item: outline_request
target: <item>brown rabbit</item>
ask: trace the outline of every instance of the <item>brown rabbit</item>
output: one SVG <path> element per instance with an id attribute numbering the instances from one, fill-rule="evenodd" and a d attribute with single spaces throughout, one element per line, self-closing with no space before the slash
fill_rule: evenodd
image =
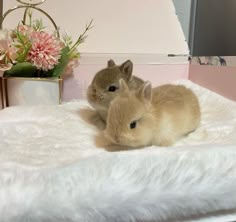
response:
<path id="1" fill-rule="evenodd" d="M 123 79 L 131 90 L 139 87 L 143 84 L 143 80 L 135 76 L 132 76 L 133 65 L 131 61 L 129 60 L 120 65 L 116 65 L 113 60 L 109 60 L 107 68 L 100 70 L 94 77 L 91 84 L 88 88 L 87 93 L 87 97 L 88 101 L 93 108 L 97 111 L 100 116 L 102 120 L 106 122 L 108 108 L 110 103 L 119 93 L 119 79 Z"/>
<path id="2" fill-rule="evenodd" d="M 182 85 L 174 85 L 168 84 L 152 89 L 151 84 L 148 82 L 143 84 L 138 90 L 131 92 L 126 84 L 123 80 L 120 80 L 121 93 L 111 102 L 108 113 L 106 129 L 104 131 L 104 137 L 113 144 L 131 147 L 141 147 L 153 145 L 162 146 L 169 146 L 175 143 L 180 138 L 195 130 L 198 126 L 200 122 L 200 109 L 198 100 L 195 94 L 189 89 Z"/>

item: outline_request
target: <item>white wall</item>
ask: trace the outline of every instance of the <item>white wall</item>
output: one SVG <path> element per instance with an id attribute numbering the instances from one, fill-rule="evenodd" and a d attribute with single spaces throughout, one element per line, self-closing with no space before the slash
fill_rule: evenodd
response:
<path id="1" fill-rule="evenodd" d="M 81 45 L 80 51 L 84 53 L 112 53 L 148 54 L 188 54 L 188 47 L 182 30 L 176 14 L 172 0 L 87 0 L 47 0 L 41 7 L 47 11 L 54 19 L 61 28 L 61 30 L 65 30 L 72 35 L 74 39 L 83 31 L 86 22 L 93 18 L 95 27 L 90 31 L 85 44 Z M 19 13 L 13 13 L 4 23 L 4 27 L 14 27 L 21 18 Z M 18 4 L 15 0 L 3 0 L 3 12 L 12 7 Z"/>

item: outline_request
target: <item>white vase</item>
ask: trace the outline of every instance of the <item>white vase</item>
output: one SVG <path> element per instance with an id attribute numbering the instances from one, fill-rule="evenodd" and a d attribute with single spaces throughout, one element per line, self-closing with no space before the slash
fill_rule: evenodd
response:
<path id="1" fill-rule="evenodd" d="M 43 105 L 60 104 L 62 96 L 62 79 L 56 78 L 33 78 L 13 77 L 3 77 L 3 81 L 5 104 L 6 107 L 10 106 L 23 105 Z"/>

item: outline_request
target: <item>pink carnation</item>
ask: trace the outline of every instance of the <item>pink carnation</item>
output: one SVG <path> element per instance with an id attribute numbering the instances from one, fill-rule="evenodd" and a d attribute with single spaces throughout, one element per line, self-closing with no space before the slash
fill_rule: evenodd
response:
<path id="1" fill-rule="evenodd" d="M 46 71 L 53 69 L 56 64 L 58 64 L 58 60 L 59 60 L 61 56 L 61 52 L 62 48 L 60 40 L 55 37 L 52 35 L 45 32 L 37 32 L 35 31 L 30 34 L 30 39 L 32 43 L 32 47 L 29 51 L 27 60 L 32 63 L 39 69 Z"/>

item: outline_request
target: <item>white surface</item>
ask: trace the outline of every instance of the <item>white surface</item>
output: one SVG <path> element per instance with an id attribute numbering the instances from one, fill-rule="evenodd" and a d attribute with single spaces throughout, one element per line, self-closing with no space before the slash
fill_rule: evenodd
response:
<path id="1" fill-rule="evenodd" d="M 194 220 L 190 220 L 189 222 L 191 221 L 192 222 L 235 222 L 236 220 L 236 213 L 234 214 L 225 215 L 213 216 L 207 217 L 207 216 L 204 218 Z M 187 222 L 188 222 L 188 221 L 184 221 Z"/>
<path id="2" fill-rule="evenodd" d="M 165 218 L 168 222 L 173 218 L 185 217 L 189 218 L 191 214 L 198 215 L 195 219 L 199 217 L 200 213 L 208 213 L 217 210 L 230 210 L 235 213 L 236 195 L 236 104 L 219 96 L 188 81 L 180 82 L 192 88 L 199 97 L 202 110 L 202 122 L 198 130 L 177 143 L 175 147 L 165 148 L 151 147 L 141 150 L 112 153 L 96 148 L 93 140 L 97 130 L 83 121 L 78 114 L 79 109 L 88 105 L 85 101 L 73 102 L 58 106 L 18 107 L 13 107 L 0 111 L 0 219 L 7 222 L 30 221 L 62 221 L 80 221 L 93 222 L 124 221 L 149 220 L 161 221 Z M 228 221 L 226 216 L 224 219 L 211 221 Z"/>
<path id="3" fill-rule="evenodd" d="M 188 54 L 188 47 L 172 1 L 173 0 L 147 0 L 149 1 L 123 0 L 119 1 L 101 0 L 97 2 L 93 0 L 47 0 L 42 6 L 53 18 L 62 30 L 66 30 L 75 39 L 83 32 L 86 23 L 94 18 L 94 28 L 88 33 L 88 37 L 85 44 L 81 45 L 80 51 L 84 53 L 136 53 L 173 54 Z M 22 11 L 11 14 L 4 23 L 4 27 L 15 27 L 22 17 Z M 18 4 L 15 0 L 3 0 L 3 12 L 12 7 Z"/>

